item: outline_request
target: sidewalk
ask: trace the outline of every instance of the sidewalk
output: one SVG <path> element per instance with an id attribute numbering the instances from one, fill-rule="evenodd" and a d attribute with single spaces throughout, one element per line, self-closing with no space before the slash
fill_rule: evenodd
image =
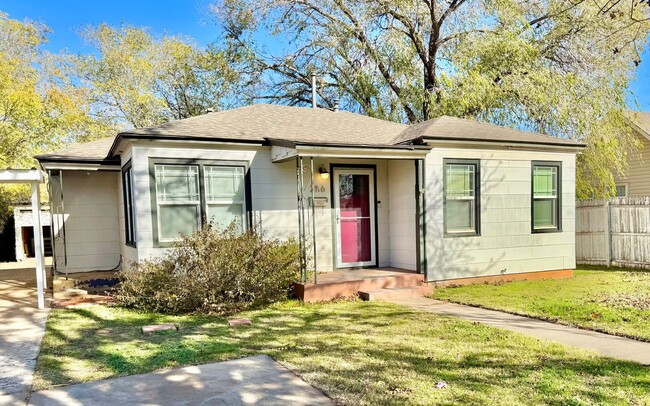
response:
<path id="1" fill-rule="evenodd" d="M 498 311 L 488 310 L 470 306 L 460 305 L 422 297 L 416 298 L 390 299 L 389 302 L 409 307 L 418 310 L 456 317 L 548 340 L 588 350 L 594 351 L 606 356 L 635 362 L 650 366 L 650 343 L 566 326 Z"/>
<path id="2" fill-rule="evenodd" d="M 36 305 L 35 270 L 31 269 L 0 270 L 0 405 L 23 403 L 31 387 L 33 371 L 39 351 L 41 340 L 44 334 L 48 310 L 38 310 Z"/>
<path id="3" fill-rule="evenodd" d="M 269 357 L 262 355 L 230 361 L 208 364 L 79 384 L 33 393 L 29 405 L 65 406 L 74 405 L 149 405 L 243 405 L 256 404 L 284 406 L 289 405 L 334 405 L 330 399 Z"/>

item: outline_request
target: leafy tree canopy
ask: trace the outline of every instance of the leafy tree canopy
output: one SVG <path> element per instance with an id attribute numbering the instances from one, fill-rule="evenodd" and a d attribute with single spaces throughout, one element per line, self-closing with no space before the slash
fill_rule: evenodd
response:
<path id="1" fill-rule="evenodd" d="M 89 27 L 81 32 L 82 37 L 97 50 L 96 54 L 77 55 L 69 60 L 69 71 L 78 77 L 78 82 L 92 94 L 95 101 L 96 114 L 106 121 L 137 127 L 151 126 L 173 119 L 180 119 L 202 114 L 209 108 L 216 110 L 229 107 L 242 101 L 231 98 L 240 83 L 241 71 L 235 69 L 241 58 L 236 52 L 230 52 L 211 46 L 202 50 L 188 37 L 166 36 L 156 39 L 145 28 L 126 26 L 117 28 L 103 24 L 95 27 Z"/>
<path id="2" fill-rule="evenodd" d="M 21 21 L 11 19 L 4 13 L 0 12 L 0 168 L 28 168 L 37 166 L 33 156 L 41 152 L 58 148 L 68 143 L 84 140 L 89 140 L 107 135 L 111 128 L 104 123 L 96 120 L 89 114 L 90 108 L 85 90 L 74 88 L 56 66 L 56 57 L 44 51 L 41 46 L 47 41 L 49 30 L 46 26 L 29 20 Z M 16 202 L 28 200 L 28 187 L 0 185 L 0 231 L 9 213 L 11 205 Z"/>
<path id="3" fill-rule="evenodd" d="M 212 11 L 221 21 L 231 43 L 247 52 L 265 85 L 254 97 L 293 105 L 308 104 L 310 76 L 315 71 L 321 79 L 318 91 L 324 107 L 333 107 L 339 99 L 343 108 L 381 118 L 403 122 L 417 122 L 444 114 L 476 119 L 582 141 L 587 144 L 587 150 L 578 157 L 578 197 L 602 196 L 613 193 L 613 172 L 625 173 L 625 154 L 636 152 L 637 145 L 624 118 L 629 86 L 648 36 L 650 9 L 649 3 L 632 0 L 455 0 L 221 0 L 212 6 Z M 256 42 L 261 32 L 280 37 L 285 46 L 281 54 L 271 54 Z"/>

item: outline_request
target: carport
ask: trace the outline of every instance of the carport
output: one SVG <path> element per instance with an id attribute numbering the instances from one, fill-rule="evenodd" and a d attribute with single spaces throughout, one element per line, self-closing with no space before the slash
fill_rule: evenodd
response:
<path id="1" fill-rule="evenodd" d="M 40 170 L 34 169 L 27 170 L 19 169 L 7 169 L 5 170 L 0 170 L 0 184 L 29 184 L 31 187 L 31 201 L 33 218 L 34 240 L 34 246 L 36 265 L 37 297 L 38 308 L 42 310 L 45 306 L 44 295 L 44 290 L 46 279 L 44 255 L 44 249 L 43 234 L 40 213 L 41 210 L 39 184 L 44 180 L 43 174 Z"/>

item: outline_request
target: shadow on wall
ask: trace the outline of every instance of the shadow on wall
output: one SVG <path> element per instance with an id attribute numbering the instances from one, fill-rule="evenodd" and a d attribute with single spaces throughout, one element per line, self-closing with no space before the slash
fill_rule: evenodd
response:
<path id="1" fill-rule="evenodd" d="M 475 251 L 482 248 L 483 237 L 479 236 L 457 237 L 444 237 L 444 206 L 443 183 L 442 177 L 444 166 L 440 165 L 435 179 L 426 179 L 426 235 L 427 265 L 430 281 L 496 274 L 493 270 L 494 266 L 505 258 L 507 248 L 500 248 L 494 250 L 495 254 L 488 259 L 478 260 Z M 489 197 L 490 192 L 506 179 L 504 175 L 499 176 L 495 175 L 503 164 L 502 162 L 497 166 L 491 166 L 481 165 L 480 182 L 480 235 L 484 233 L 486 224 L 483 217 L 484 211 L 492 209 L 492 201 Z"/>

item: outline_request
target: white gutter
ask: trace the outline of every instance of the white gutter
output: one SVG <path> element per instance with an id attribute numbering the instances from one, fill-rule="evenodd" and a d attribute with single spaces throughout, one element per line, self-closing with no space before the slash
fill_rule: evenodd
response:
<path id="1" fill-rule="evenodd" d="M 466 147 L 487 147 L 493 149 L 501 149 L 505 148 L 513 150 L 542 150 L 565 151 L 578 152 L 584 150 L 586 146 L 578 145 L 574 146 L 566 145 L 559 145 L 536 143 L 517 142 L 485 141 L 448 140 L 435 139 L 429 138 L 422 139 L 429 145 L 434 146 L 438 146 L 451 147 L 455 146 Z"/>
<path id="2" fill-rule="evenodd" d="M 118 163 L 107 165 L 109 164 L 85 163 L 70 162 L 60 161 L 48 161 L 39 163 L 44 170 L 59 170 L 82 171 L 117 171 L 121 170 L 120 164 Z"/>
<path id="3" fill-rule="evenodd" d="M 431 151 L 428 149 L 415 149 L 397 148 L 393 149 L 389 148 L 357 148 L 351 147 L 347 148 L 320 146 L 306 146 L 300 145 L 295 148 L 298 155 L 304 156 L 330 158 L 356 158 L 379 159 L 423 159 Z"/>

